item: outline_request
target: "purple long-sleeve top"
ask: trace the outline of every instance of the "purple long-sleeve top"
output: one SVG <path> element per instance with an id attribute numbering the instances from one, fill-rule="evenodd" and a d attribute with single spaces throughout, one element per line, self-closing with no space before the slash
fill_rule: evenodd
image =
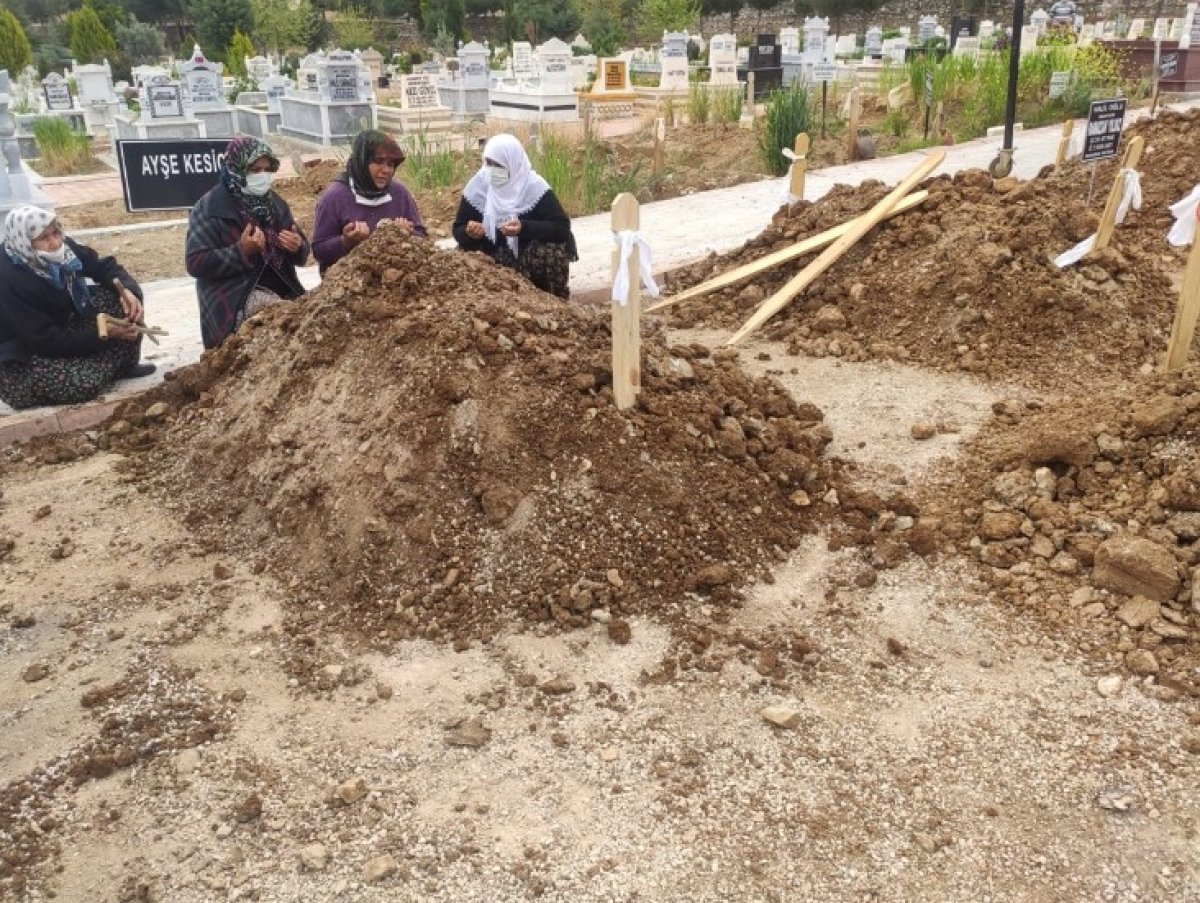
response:
<path id="1" fill-rule="evenodd" d="M 378 206 L 369 206 L 358 203 L 348 185 L 341 181 L 335 181 L 323 192 L 316 205 L 314 227 L 311 243 L 313 255 L 318 261 L 321 273 L 348 253 L 341 231 L 349 222 L 364 221 L 372 232 L 382 219 L 407 219 L 412 223 L 413 234 L 427 238 L 427 232 L 422 220 L 414 197 L 403 184 L 393 179 L 390 185 L 391 202 Z"/>

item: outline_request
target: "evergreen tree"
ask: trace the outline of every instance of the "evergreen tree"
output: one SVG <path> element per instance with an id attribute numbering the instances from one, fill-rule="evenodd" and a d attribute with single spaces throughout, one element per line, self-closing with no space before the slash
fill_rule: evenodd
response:
<path id="1" fill-rule="evenodd" d="M 152 26 L 138 21 L 136 17 L 132 17 L 128 25 L 117 25 L 116 34 L 117 43 L 122 53 L 132 64 L 155 63 L 165 55 L 165 43 L 161 32 Z"/>
<path id="2" fill-rule="evenodd" d="M 226 55 L 226 70 L 228 74 L 236 78 L 246 78 L 248 74 L 245 63 L 245 58 L 255 56 L 256 52 L 254 45 L 250 38 L 238 29 L 232 39 Z"/>
<path id="3" fill-rule="evenodd" d="M 236 31 L 240 30 L 246 33 L 253 32 L 253 14 L 250 0 L 193 0 L 190 6 L 200 44 L 206 55 L 220 59 L 228 49 Z"/>
<path id="4" fill-rule="evenodd" d="M 23 28 L 13 13 L 5 9 L 0 9 L 0 69 L 7 69 L 10 75 L 15 78 L 32 60 L 32 48 Z"/>
<path id="5" fill-rule="evenodd" d="M 70 46 L 74 58 L 81 64 L 98 63 L 107 58 L 115 56 L 117 49 L 113 35 L 105 29 L 96 12 L 90 7 L 85 5 L 71 15 L 71 35 Z"/>

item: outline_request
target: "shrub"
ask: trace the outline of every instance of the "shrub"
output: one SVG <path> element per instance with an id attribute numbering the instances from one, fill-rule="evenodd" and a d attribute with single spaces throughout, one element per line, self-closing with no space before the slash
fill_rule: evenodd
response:
<path id="1" fill-rule="evenodd" d="M 32 59 L 32 47 L 20 23 L 8 9 L 0 9 L 0 69 L 7 69 L 12 77 L 16 78 Z"/>
<path id="2" fill-rule="evenodd" d="M 797 134 L 810 131 L 810 96 L 807 88 L 794 84 L 789 88 L 771 93 L 767 101 L 763 130 L 759 133 L 758 148 L 761 162 L 767 171 L 775 175 L 783 175 L 787 170 L 790 161 L 781 154 L 784 148 L 792 149 Z"/>

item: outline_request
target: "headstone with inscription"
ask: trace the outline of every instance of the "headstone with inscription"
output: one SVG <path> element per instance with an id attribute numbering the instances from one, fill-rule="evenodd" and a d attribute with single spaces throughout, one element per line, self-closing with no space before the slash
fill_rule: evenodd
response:
<path id="1" fill-rule="evenodd" d="M 686 33 L 673 32 L 664 34 L 660 58 L 661 67 L 659 88 L 663 91 L 687 91 L 689 82 L 689 70 L 687 54 L 688 37 Z"/>
<path id="2" fill-rule="evenodd" d="M 798 55 L 801 51 L 800 34 L 800 29 L 793 26 L 789 26 L 780 29 L 779 36 L 779 42 L 781 47 L 781 51 L 784 56 Z"/>
<path id="3" fill-rule="evenodd" d="M 738 85 L 737 72 L 737 50 L 736 37 L 732 34 L 727 33 L 715 35 L 709 42 L 709 59 L 710 77 L 708 82 L 709 86 L 734 86 Z"/>
<path id="4" fill-rule="evenodd" d="M 634 104 L 637 97 L 630 80 L 628 59 L 623 57 L 601 58 L 597 60 L 597 76 L 588 93 L 582 97 L 589 103 L 595 117 L 599 119 L 629 118 L 635 115 Z"/>
<path id="5" fill-rule="evenodd" d="M 782 88 L 782 53 L 774 34 L 759 34 L 755 43 L 751 45 L 746 71 L 747 77 L 752 72 L 754 76 L 754 95 L 752 99 L 756 101 L 764 98 L 772 92 Z"/>
<path id="6" fill-rule="evenodd" d="M 299 74 L 304 76 L 300 90 L 287 92 L 280 100 L 280 134 L 325 146 L 347 143 L 360 131 L 377 127 L 376 108 L 370 95 L 364 95 L 365 69 L 350 51 L 335 49 L 326 54 L 307 57 L 303 62 Z M 315 69 L 316 91 L 309 90 L 309 73 Z"/>
<path id="7" fill-rule="evenodd" d="M 115 92 L 109 63 L 106 59 L 102 64 L 93 64 L 73 66 L 71 74 L 77 87 L 79 105 L 88 112 L 89 128 L 106 131 L 114 126 L 116 114 L 127 110 L 126 104 Z"/>
<path id="8" fill-rule="evenodd" d="M 11 110 L 13 99 L 13 87 L 7 70 L 0 68 L 0 225 L 2 225 L 9 211 L 18 206 L 31 204 L 53 212 L 54 202 L 44 194 L 31 177 L 22 160 Z"/>
<path id="9" fill-rule="evenodd" d="M 258 81 L 259 92 L 240 94 L 233 109 L 238 132 L 254 135 L 263 138 L 278 132 L 281 118 L 280 109 L 280 101 L 294 85 L 285 75 L 273 74 Z"/>
<path id="10" fill-rule="evenodd" d="M 518 78 L 533 77 L 536 73 L 534 62 L 532 45 L 528 42 L 513 42 L 513 48 L 511 60 L 512 66 L 512 74 Z"/>
<path id="11" fill-rule="evenodd" d="M 1038 9 L 1031 13 L 1029 19 L 1029 25 L 1036 29 L 1039 36 L 1046 34 L 1048 30 L 1050 19 L 1050 15 L 1046 10 Z"/>
<path id="12" fill-rule="evenodd" d="M 882 28 L 876 25 L 868 28 L 865 34 L 864 43 L 864 55 L 871 58 L 877 59 L 882 57 L 883 53 L 883 32 Z"/>
<path id="13" fill-rule="evenodd" d="M 458 122 L 484 119 L 490 110 L 490 95 L 491 73 L 489 67 L 489 51 L 485 46 L 473 41 L 459 48 L 457 71 L 452 71 L 448 77 L 438 80 L 438 90 L 441 104 L 451 110 L 453 121 Z"/>
<path id="14" fill-rule="evenodd" d="M 936 17 L 927 15 L 922 17 L 918 20 L 917 33 L 917 45 L 922 46 L 935 37 L 938 24 Z"/>
<path id="15" fill-rule="evenodd" d="M 825 61 L 827 57 L 827 40 L 830 27 L 829 18 L 811 17 L 804 21 L 805 42 L 802 57 L 803 61 L 810 64 Z"/>
<path id="16" fill-rule="evenodd" d="M 570 63 L 572 56 L 571 46 L 555 37 L 538 46 L 530 61 L 535 74 L 531 76 L 503 78 L 493 84 L 490 95 L 490 118 L 528 122 L 573 122 L 579 118 L 579 101 L 573 86 Z"/>
<path id="17" fill-rule="evenodd" d="M 223 64 L 208 61 L 198 44 L 194 46 L 191 58 L 177 65 L 186 100 L 194 116 L 205 123 L 205 138 L 232 137 L 236 130 L 235 114 L 227 102 L 222 85 Z"/>
<path id="18" fill-rule="evenodd" d="M 51 72 L 42 82 L 45 110 L 49 112 L 70 110 L 74 108 L 74 97 L 70 88 L 69 82 L 56 72 Z"/>
<path id="19" fill-rule="evenodd" d="M 138 94 L 140 113 L 118 113 L 115 118 L 116 137 L 120 140 L 131 139 L 155 140 L 207 138 L 206 123 L 194 117 L 187 93 L 182 83 L 165 75 L 150 77 L 143 85 Z"/>

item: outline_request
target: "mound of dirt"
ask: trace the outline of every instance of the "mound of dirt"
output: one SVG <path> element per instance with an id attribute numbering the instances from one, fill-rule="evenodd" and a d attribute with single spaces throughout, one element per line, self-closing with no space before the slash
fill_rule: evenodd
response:
<path id="1" fill-rule="evenodd" d="M 668 347 L 656 331 L 643 338 L 643 390 L 635 410 L 620 413 L 612 402 L 610 328 L 606 315 L 562 303 L 479 255 L 437 251 L 386 227 L 329 272 L 324 283 L 301 303 L 271 308 L 219 349 L 127 408 L 107 429 L 108 442 L 127 451 L 148 451 L 138 468 L 185 508 L 188 521 L 216 547 L 247 555 L 286 578 L 296 595 L 293 626 L 327 624 L 381 642 L 410 637 L 459 640 L 491 634 L 507 617 L 576 625 L 642 611 L 663 612 L 687 599 L 729 602 L 742 581 L 762 574 L 813 527 L 838 474 L 821 456 L 831 436 L 818 408 L 795 403 L 777 383 L 745 377 L 732 354 L 712 358 L 703 347 Z"/>
<path id="2" fill-rule="evenodd" d="M 926 507 L 961 549 L 981 561 L 997 590 L 1017 605 L 1044 614 L 1060 626 L 1088 625 L 1096 634 L 1094 648 L 1116 659 L 1137 676 L 1155 674 L 1168 693 L 1200 694 L 1200 465 L 1194 449 L 1200 437 L 1200 367 L 1178 374 L 1147 377 L 1117 392 L 1075 397 L 1049 406 L 998 403 L 994 420 L 968 449 L 970 463 L 958 469 L 942 488 L 929 492 Z"/>
<path id="3" fill-rule="evenodd" d="M 881 357 L 915 361 L 941 369 L 966 371 L 1042 389 L 1059 389 L 1129 376 L 1164 352 L 1178 292 L 1171 275 L 1182 267 L 1183 254 L 1164 241 L 1171 219 L 1166 207 L 1189 192 L 1200 169 L 1199 112 L 1166 113 L 1131 130 L 1147 139 L 1141 165 L 1144 204 L 1117 231 L 1109 248 L 1070 268 L 1058 269 L 1052 259 L 1094 231 L 1119 163 L 1110 160 L 1095 167 L 1095 188 L 1087 204 L 1093 167 L 1075 162 L 1047 169 L 1031 182 L 994 181 L 980 170 L 926 180 L 930 196 L 922 205 L 883 224 L 844 255 L 801 296 L 762 329 L 763 336 L 788 342 L 793 352 L 858 360 Z M 737 252 L 696 265 L 682 273 L 680 285 L 685 288 L 845 221 L 867 210 L 888 192 L 882 184 L 870 182 L 856 188 L 838 187 L 820 201 L 781 209 L 768 229 Z M 794 262 L 724 290 L 668 309 L 670 322 L 685 326 L 711 324 L 733 329 L 745 321 L 754 308 L 800 270 L 812 257 Z"/>

